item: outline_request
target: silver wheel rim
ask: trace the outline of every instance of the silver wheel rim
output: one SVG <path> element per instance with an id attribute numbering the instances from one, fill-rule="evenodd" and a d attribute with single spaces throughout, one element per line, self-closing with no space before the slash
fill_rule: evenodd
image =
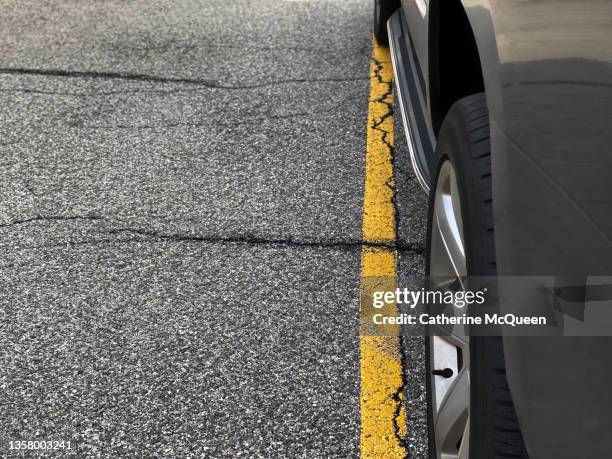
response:
<path id="1" fill-rule="evenodd" d="M 469 409 L 470 401 L 469 342 L 465 330 L 457 328 L 451 330 L 431 327 L 429 336 L 430 366 L 431 370 L 446 370 L 446 375 L 428 375 L 431 379 L 432 415 L 437 457 L 441 459 L 467 459 L 469 455 Z M 454 168 L 448 159 L 441 167 L 435 190 L 431 238 L 430 269 L 430 276 L 438 284 L 459 282 L 461 286 L 467 274 L 460 197 Z"/>

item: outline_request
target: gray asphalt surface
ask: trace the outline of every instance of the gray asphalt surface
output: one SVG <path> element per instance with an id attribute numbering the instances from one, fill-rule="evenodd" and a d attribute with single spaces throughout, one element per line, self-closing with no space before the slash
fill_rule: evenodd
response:
<path id="1" fill-rule="evenodd" d="M 355 457 L 359 449 L 358 299 L 371 10 L 370 1 L 183 1 L 3 2 L 0 20 L 0 371 L 0 440 L 4 449 L 10 439 L 60 439 L 73 441 L 75 456 L 238 457 Z M 424 198 L 410 172 L 398 131 L 400 236 L 413 249 L 401 254 L 403 275 L 422 271 Z M 405 340 L 412 455 L 422 457 L 426 440 L 423 429 L 422 342 Z"/>

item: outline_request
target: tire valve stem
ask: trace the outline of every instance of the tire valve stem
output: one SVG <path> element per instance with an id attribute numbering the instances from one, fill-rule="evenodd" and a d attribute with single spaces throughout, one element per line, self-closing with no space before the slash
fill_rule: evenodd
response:
<path id="1" fill-rule="evenodd" d="M 454 373 L 452 369 L 448 368 L 441 370 L 434 370 L 431 372 L 433 375 L 440 376 L 447 379 L 452 377 Z"/>

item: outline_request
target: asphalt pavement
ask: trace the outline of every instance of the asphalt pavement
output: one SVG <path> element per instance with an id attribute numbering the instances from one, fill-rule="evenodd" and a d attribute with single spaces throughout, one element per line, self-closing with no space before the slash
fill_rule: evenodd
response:
<path id="1" fill-rule="evenodd" d="M 368 99 L 372 4 L 368 0 L 306 1 L 301 0 L 44 2 L 3 2 L 0 28 L 0 441 L 38 439 L 71 440 L 75 457 L 356 457 L 359 452 L 359 352 L 358 321 L 365 138 Z M 411 173 L 400 121 L 396 120 L 399 234 L 404 250 L 400 255 L 401 276 L 422 273 L 426 199 Z M 405 339 L 410 455 L 424 458 L 425 436 L 422 339 Z"/>

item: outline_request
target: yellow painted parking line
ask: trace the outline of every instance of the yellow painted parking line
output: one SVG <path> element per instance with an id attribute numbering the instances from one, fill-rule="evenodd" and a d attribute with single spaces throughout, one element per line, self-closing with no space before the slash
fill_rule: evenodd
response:
<path id="1" fill-rule="evenodd" d="M 394 195 L 395 191 L 395 180 L 393 168 L 393 123 L 392 106 L 393 102 L 391 57 L 388 48 L 379 46 L 374 39 L 370 77 L 371 84 L 368 114 L 366 160 L 362 234 L 364 241 L 374 243 L 362 248 L 361 269 L 362 293 L 371 277 L 384 278 L 395 285 L 397 273 L 397 252 L 391 247 L 396 239 Z M 402 440 L 405 436 L 406 415 L 404 408 L 402 389 L 403 385 L 401 354 L 398 334 L 391 331 L 390 336 L 360 336 L 360 356 L 361 374 L 360 401 L 361 429 L 360 440 L 361 456 L 367 458 L 403 458 L 407 455 Z"/>

